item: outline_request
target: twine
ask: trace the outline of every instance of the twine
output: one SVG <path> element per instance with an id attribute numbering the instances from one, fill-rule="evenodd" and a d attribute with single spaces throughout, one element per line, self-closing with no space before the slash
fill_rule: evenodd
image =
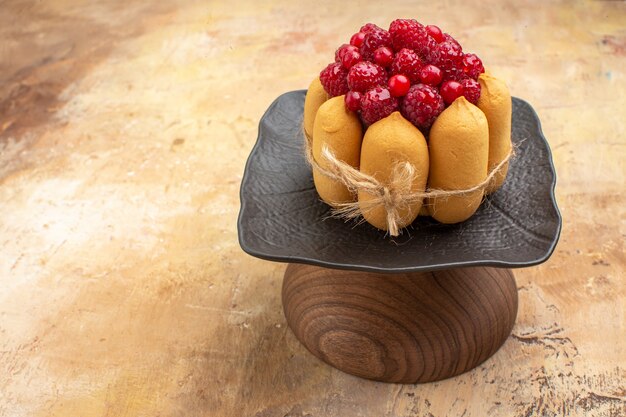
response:
<path id="1" fill-rule="evenodd" d="M 336 203 L 331 215 L 347 220 L 359 219 L 367 212 L 377 207 L 384 206 L 387 214 L 386 219 L 389 234 L 394 237 L 399 235 L 400 231 L 398 225 L 402 220 L 399 212 L 415 202 L 422 201 L 426 198 L 446 198 L 468 194 L 485 189 L 514 154 L 513 146 L 504 159 L 491 170 L 484 181 L 470 188 L 459 190 L 451 190 L 429 189 L 425 191 L 411 191 L 411 187 L 416 175 L 415 167 L 407 162 L 400 162 L 394 165 L 388 184 L 384 184 L 371 175 L 366 174 L 337 158 L 326 144 L 322 145 L 321 155 L 328 163 L 328 168 L 324 168 L 315 161 L 312 150 L 311 140 L 305 132 L 305 155 L 308 163 L 326 177 L 337 181 L 346 186 L 351 193 L 355 194 L 360 191 L 366 192 L 374 197 L 369 200 L 358 202 Z"/>

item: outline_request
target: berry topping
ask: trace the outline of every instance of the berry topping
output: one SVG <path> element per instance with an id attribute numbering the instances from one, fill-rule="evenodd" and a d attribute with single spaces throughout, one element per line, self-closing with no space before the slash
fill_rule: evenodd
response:
<path id="1" fill-rule="evenodd" d="M 420 79 L 419 74 L 423 64 L 418 55 L 412 50 L 405 48 L 399 51 L 395 56 L 391 68 L 391 74 L 402 74 L 408 77 L 412 84 L 419 83 Z"/>
<path id="2" fill-rule="evenodd" d="M 461 47 L 453 42 L 447 41 L 441 43 L 437 46 L 438 56 L 436 63 L 439 68 L 443 71 L 443 80 L 457 80 L 463 78 L 462 62 L 463 56 Z"/>
<path id="3" fill-rule="evenodd" d="M 442 41 L 447 42 L 451 42 L 455 44 L 460 48 L 462 49 L 462 48 L 459 42 L 454 38 L 450 35 L 446 33 L 445 32 L 443 36 L 444 40 Z"/>
<path id="4" fill-rule="evenodd" d="M 463 91 L 464 89 L 462 84 L 453 80 L 445 81 L 440 88 L 440 92 L 444 102 L 448 105 L 452 104 L 457 98 L 463 95 Z"/>
<path id="5" fill-rule="evenodd" d="M 473 79 L 467 78 L 460 81 L 460 83 L 463 89 L 463 95 L 467 100 L 473 104 L 477 105 L 481 92 L 481 87 L 479 83 Z"/>
<path id="6" fill-rule="evenodd" d="M 441 43 L 445 40 L 444 37 L 443 33 L 439 27 L 434 25 L 428 25 L 427 27 L 426 25 L 426 30 L 429 36 L 433 38 L 437 43 Z"/>
<path id="7" fill-rule="evenodd" d="M 376 26 L 376 28 L 371 30 L 368 34 L 367 32 L 361 47 L 361 53 L 364 59 L 371 61 L 375 60 L 374 59 L 374 52 L 379 48 L 384 46 L 389 47 L 391 46 L 391 36 L 389 32 Z"/>
<path id="8" fill-rule="evenodd" d="M 436 49 L 437 43 L 433 38 L 429 37 L 426 28 L 414 19 L 396 19 L 390 25 L 390 33 L 394 49 L 398 51 L 404 48 L 412 49 L 423 59 L 430 62 L 436 58 Z"/>
<path id="9" fill-rule="evenodd" d="M 368 23 L 366 24 L 360 28 L 359 32 L 366 34 L 367 34 L 380 30 L 384 30 L 375 24 L 371 23 Z"/>
<path id="10" fill-rule="evenodd" d="M 350 40 L 350 44 L 357 47 L 360 47 L 362 44 L 366 34 L 362 32 L 357 32 L 352 36 Z"/>
<path id="11" fill-rule="evenodd" d="M 403 116 L 421 130 L 426 131 L 431 127 L 437 117 L 445 108 L 444 102 L 436 88 L 423 84 L 412 85 L 402 103 L 401 112 Z"/>
<path id="12" fill-rule="evenodd" d="M 364 92 L 377 86 L 386 86 L 387 78 L 385 70 L 380 66 L 368 61 L 363 61 L 354 65 L 349 71 L 347 77 L 347 85 L 351 91 L 352 90 L 360 92 Z"/>
<path id="13" fill-rule="evenodd" d="M 424 66 L 420 71 L 419 76 L 422 83 L 427 84 L 433 86 L 437 86 L 441 83 L 443 78 L 443 74 L 441 70 L 437 66 L 429 64 Z"/>
<path id="14" fill-rule="evenodd" d="M 344 68 L 349 70 L 350 68 L 361 60 L 361 54 L 357 51 L 352 50 L 350 51 L 346 51 L 343 55 L 342 60 L 341 62 Z"/>
<path id="15" fill-rule="evenodd" d="M 387 67 L 392 64 L 394 58 L 393 53 L 391 49 L 383 46 L 377 49 L 374 53 L 374 61 L 383 67 Z"/>
<path id="16" fill-rule="evenodd" d="M 401 97 L 406 95 L 411 85 L 409 80 L 406 76 L 401 74 L 393 75 L 389 80 L 388 83 L 389 90 L 392 96 L 397 97 Z"/>
<path id="17" fill-rule="evenodd" d="M 347 109 L 351 111 L 356 112 L 361 109 L 361 100 L 362 96 L 360 92 L 354 91 L 349 91 L 345 96 L 345 104 Z"/>
<path id="18" fill-rule="evenodd" d="M 352 45 L 346 44 L 344 44 L 338 48 L 335 53 L 335 62 L 337 62 L 341 63 L 344 55 L 348 52 L 350 52 L 354 51 L 358 52 L 359 50 L 358 48 Z"/>
<path id="19" fill-rule="evenodd" d="M 325 91 L 332 97 L 342 95 L 349 91 L 347 80 L 346 82 L 347 70 L 339 63 L 335 62 L 328 65 L 325 69 L 320 72 L 320 80 Z"/>
<path id="20" fill-rule="evenodd" d="M 469 53 L 464 55 L 462 60 L 463 72 L 472 79 L 477 80 L 479 75 L 484 72 L 484 68 L 482 62 L 478 56 L 474 54 Z"/>
<path id="21" fill-rule="evenodd" d="M 366 92 L 361 101 L 361 119 L 366 125 L 370 125 L 381 119 L 385 118 L 398 109 L 398 100 L 394 97 L 393 97 L 388 89 L 384 87 L 376 87 Z"/>

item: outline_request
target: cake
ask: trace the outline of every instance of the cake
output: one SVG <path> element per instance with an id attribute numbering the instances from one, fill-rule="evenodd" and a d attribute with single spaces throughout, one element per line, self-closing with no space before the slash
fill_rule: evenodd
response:
<path id="1" fill-rule="evenodd" d="M 304 130 L 311 153 L 314 183 L 321 199 L 339 211 L 356 213 L 376 228 L 396 234 L 398 230 L 411 224 L 418 215 L 429 215 L 439 222 L 449 224 L 463 222 L 475 213 L 486 194 L 495 192 L 505 180 L 511 151 L 511 96 L 505 83 L 486 73 L 482 61 L 476 54 L 465 52 L 457 40 L 434 25 L 425 26 L 413 19 L 396 19 L 386 30 L 372 23 L 366 24 L 335 52 L 335 60 L 326 66 L 312 82 L 306 94 L 304 109 Z"/>

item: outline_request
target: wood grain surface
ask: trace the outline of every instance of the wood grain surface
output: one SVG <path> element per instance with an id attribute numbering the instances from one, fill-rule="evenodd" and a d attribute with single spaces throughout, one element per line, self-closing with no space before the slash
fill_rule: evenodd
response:
<path id="1" fill-rule="evenodd" d="M 479 267 L 410 274 L 384 274 L 330 269 L 307 265 L 289 264 L 286 270 L 282 290 L 282 302 L 288 324 L 296 336 L 312 354 L 346 373 L 382 382 L 411 383 L 431 382 L 451 377 L 472 369 L 493 355 L 507 339 L 515 322 L 518 306 L 517 288 L 511 270 Z"/>
<path id="2" fill-rule="evenodd" d="M 626 2 L 617 1 L 495 1 L 387 2 L 287 1 L 165 1 L 3 0 L 0 7 L 0 416 L 256 416 L 260 417 L 377 416 L 626 416 L 626 164 Z M 511 336 L 491 359 L 461 376 L 417 386 L 376 383 L 345 374 L 314 358 L 289 330 L 280 305 L 281 283 L 286 266 L 248 257 L 238 246 L 236 234 L 240 181 L 246 159 L 256 139 L 258 119 L 281 92 L 304 88 L 333 57 L 333 51 L 367 20 L 386 25 L 395 17 L 413 17 L 442 26 L 483 59 L 490 71 L 508 81 L 512 94 L 528 101 L 537 111 L 553 151 L 558 176 L 557 197 L 564 221 L 560 243 L 551 259 L 543 265 L 515 271 L 519 300 L 518 317 Z"/>

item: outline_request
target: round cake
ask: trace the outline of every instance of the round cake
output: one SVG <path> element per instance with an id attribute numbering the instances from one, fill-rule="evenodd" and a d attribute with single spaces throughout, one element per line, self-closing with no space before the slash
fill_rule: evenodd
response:
<path id="1" fill-rule="evenodd" d="M 397 229 L 410 225 L 418 215 L 429 215 L 440 222 L 449 224 L 465 221 L 475 213 L 486 194 L 495 192 L 505 180 L 511 151 L 511 96 L 505 83 L 486 73 L 482 61 L 476 54 L 465 52 L 457 40 L 434 25 L 424 25 L 413 19 L 396 19 L 386 30 L 372 23 L 366 24 L 335 52 L 335 58 L 309 86 L 304 105 L 304 128 L 313 168 L 314 183 L 322 200 L 340 211 L 348 207 L 376 228 L 397 234 Z"/>

